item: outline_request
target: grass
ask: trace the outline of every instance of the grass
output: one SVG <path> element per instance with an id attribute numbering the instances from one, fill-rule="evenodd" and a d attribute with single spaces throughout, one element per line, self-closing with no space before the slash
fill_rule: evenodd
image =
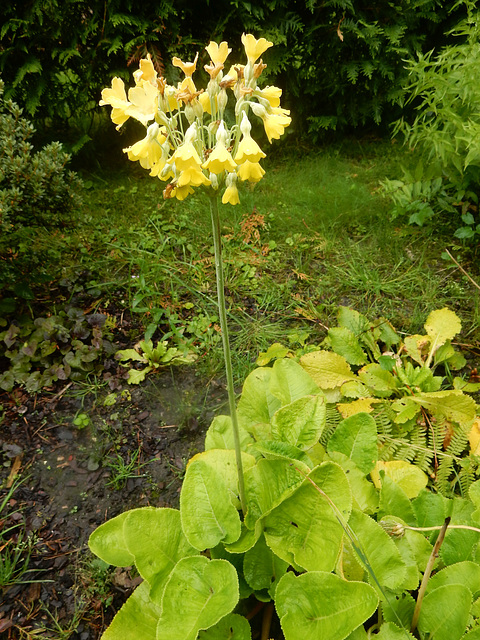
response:
<path id="1" fill-rule="evenodd" d="M 478 339 L 480 321 L 478 292 L 452 261 L 441 257 L 447 247 L 475 280 L 479 275 L 469 252 L 447 226 L 411 227 L 389 217 L 390 202 L 379 192 L 379 180 L 397 176 L 405 153 L 387 141 L 346 141 L 334 148 L 275 156 L 275 146 L 266 162 L 267 176 L 253 189 L 244 188 L 239 207 L 222 206 L 225 269 L 236 378 L 239 383 L 251 368 L 259 352 L 275 341 L 287 342 L 295 332 L 307 333 L 309 341 L 320 341 L 334 320 L 338 305 L 349 305 L 370 316 L 386 316 L 398 329 L 411 333 L 418 332 L 431 309 L 449 306 L 460 314 L 470 340 Z M 214 376 L 221 371 L 222 361 L 217 321 L 214 267 L 208 199 L 198 192 L 181 203 L 162 199 L 163 184 L 132 165 L 114 175 L 89 176 L 84 209 L 76 229 L 49 235 L 51 261 L 63 275 L 65 302 L 87 291 L 102 311 L 130 309 L 139 322 L 138 334 L 132 337 L 132 347 L 147 327 L 155 342 L 166 333 L 174 340 L 196 349 L 203 372 Z M 39 234 L 39 247 L 48 243 L 45 235 Z"/>

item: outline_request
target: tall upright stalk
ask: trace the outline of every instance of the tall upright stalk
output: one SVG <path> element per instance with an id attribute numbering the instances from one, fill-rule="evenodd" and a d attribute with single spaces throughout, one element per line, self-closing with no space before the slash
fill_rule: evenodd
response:
<path id="1" fill-rule="evenodd" d="M 238 476 L 239 494 L 242 510 L 245 515 L 246 507 L 243 468 L 241 453 L 240 439 L 237 415 L 230 348 L 225 301 L 225 291 L 223 267 L 222 254 L 222 246 L 220 226 L 220 221 L 218 209 L 218 196 L 210 196 L 210 205 L 213 234 L 215 257 L 216 277 L 218 304 L 221 332 L 223 346 L 229 406 L 232 424 Z"/>

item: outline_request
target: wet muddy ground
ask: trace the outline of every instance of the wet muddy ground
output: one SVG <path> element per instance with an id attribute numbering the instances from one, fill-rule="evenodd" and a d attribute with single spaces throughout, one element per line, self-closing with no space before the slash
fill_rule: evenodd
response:
<path id="1" fill-rule="evenodd" d="M 99 638 L 116 611 L 140 580 L 133 572 L 106 566 L 88 551 L 87 538 L 97 526 L 127 509 L 142 506 L 178 506 L 179 493 L 187 459 L 203 448 L 204 434 L 214 414 L 222 411 L 226 396 L 224 388 L 216 382 L 201 380 L 189 366 L 169 369 L 152 376 L 140 386 L 120 385 L 113 391 L 84 383 L 64 385 L 53 392 L 31 396 L 21 393 L 0 396 L 5 416 L 0 426 L 0 481 L 22 481 L 11 496 L 5 487 L 0 493 L 0 506 L 5 497 L 9 498 L 0 514 L 0 530 L 12 528 L 5 553 L 11 558 L 15 547 L 22 550 L 17 567 L 29 569 L 1 591 L 0 614 L 0 637 L 7 639 L 39 638 L 93 640 Z M 0 575 L 8 568 L 0 565 Z M 29 562 L 22 562 L 31 551 Z"/>

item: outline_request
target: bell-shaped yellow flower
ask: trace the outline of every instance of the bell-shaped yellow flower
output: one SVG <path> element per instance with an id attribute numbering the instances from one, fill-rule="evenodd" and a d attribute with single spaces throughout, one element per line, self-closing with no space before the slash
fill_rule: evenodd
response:
<path id="1" fill-rule="evenodd" d="M 194 193 L 194 189 L 189 185 L 185 185 L 187 186 L 176 186 L 173 190 L 170 197 L 174 197 L 178 199 L 179 201 L 183 201 L 187 196 L 193 193 Z"/>
<path id="2" fill-rule="evenodd" d="M 236 184 L 237 178 L 236 174 L 232 173 L 228 173 L 226 180 L 226 188 L 222 196 L 222 204 L 228 204 L 235 205 L 240 203 L 238 191 Z"/>
<path id="3" fill-rule="evenodd" d="M 150 169 L 157 164 L 164 154 L 163 145 L 166 140 L 165 132 L 156 122 L 148 127 L 146 137 L 133 145 L 122 150 L 127 154 L 129 159 L 133 161 L 139 161 L 142 167 L 146 169 Z"/>
<path id="4" fill-rule="evenodd" d="M 201 185 L 208 186 L 211 184 L 210 180 L 207 178 L 200 168 L 194 167 L 192 166 L 180 172 L 180 174 L 177 183 L 178 187 L 181 187 L 189 185 L 192 186 L 197 187 Z"/>
<path id="5" fill-rule="evenodd" d="M 265 171 L 258 162 L 251 162 L 247 160 L 239 166 L 237 170 L 238 175 L 242 181 L 247 181 L 254 183 L 259 182 L 265 173 Z"/>
<path id="6" fill-rule="evenodd" d="M 224 64 L 231 50 L 232 49 L 228 47 L 228 43 L 225 41 L 221 42 L 220 45 L 215 42 L 211 41 L 207 47 L 205 48 L 209 55 L 212 61 L 215 65 L 220 64 Z"/>
<path id="7" fill-rule="evenodd" d="M 240 127 L 243 136 L 234 159 L 237 164 L 241 164 L 247 160 L 253 163 L 258 163 L 260 159 L 266 157 L 266 155 L 261 149 L 255 140 L 250 136 L 251 125 L 244 110 Z"/>
<path id="8" fill-rule="evenodd" d="M 279 107 L 271 107 L 267 109 L 261 104 L 250 102 L 250 105 L 254 113 L 258 116 L 262 118 L 265 130 L 270 143 L 274 139 L 279 139 L 284 132 L 284 130 L 291 122 L 290 111 Z"/>
<path id="9" fill-rule="evenodd" d="M 187 77 L 191 77 L 195 70 L 196 70 L 196 66 L 198 58 L 198 51 L 193 62 L 189 62 L 185 63 L 177 57 L 173 57 L 172 62 L 173 66 L 180 67 Z"/>
<path id="10" fill-rule="evenodd" d="M 203 168 L 217 175 L 223 172 L 223 171 L 234 172 L 236 168 L 236 164 L 226 146 L 226 130 L 222 121 L 217 131 L 216 138 L 217 141 L 215 146 L 208 158 L 202 165 Z"/>
<path id="11" fill-rule="evenodd" d="M 267 86 L 263 88 L 255 90 L 253 95 L 258 96 L 267 100 L 271 107 L 280 107 L 280 98 L 282 94 L 282 89 L 274 86 Z"/>
<path id="12" fill-rule="evenodd" d="M 154 119 L 158 109 L 158 88 L 149 83 L 145 83 L 129 89 L 128 96 L 131 103 L 126 112 L 131 116 L 144 124 L 145 126 Z"/>
<path id="13" fill-rule="evenodd" d="M 258 41 L 252 34 L 242 34 L 241 40 L 244 46 L 247 57 L 250 63 L 254 64 L 259 57 L 270 47 L 273 46 L 273 43 L 268 41 L 264 38 L 260 38 Z"/>
<path id="14" fill-rule="evenodd" d="M 111 119 L 117 126 L 117 130 L 120 129 L 121 125 L 128 120 L 129 116 L 126 111 L 130 105 L 128 101 L 123 80 L 115 76 L 112 80 L 112 87 L 103 89 L 101 93 L 102 97 L 98 105 L 103 106 L 109 104 L 112 106 Z"/>

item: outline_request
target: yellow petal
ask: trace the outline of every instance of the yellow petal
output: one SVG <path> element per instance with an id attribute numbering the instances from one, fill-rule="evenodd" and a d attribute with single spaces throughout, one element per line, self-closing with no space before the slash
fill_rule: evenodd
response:
<path id="1" fill-rule="evenodd" d="M 273 43 L 268 41 L 264 38 L 260 38 L 258 41 L 252 34 L 243 34 L 241 39 L 244 46 L 247 57 L 250 63 L 254 63 L 269 47 L 273 46 Z"/>
<path id="2" fill-rule="evenodd" d="M 265 158 L 266 155 L 261 149 L 254 139 L 249 135 L 243 137 L 240 143 L 236 154 L 234 159 L 237 164 L 241 164 L 247 160 L 253 163 L 258 163 L 260 159 Z"/>
<path id="3" fill-rule="evenodd" d="M 219 64 L 223 64 L 231 51 L 226 41 L 221 42 L 219 46 L 216 42 L 211 41 L 209 45 L 206 47 L 206 51 L 207 51 L 212 61 L 215 65 Z"/>
<path id="4" fill-rule="evenodd" d="M 222 204 L 228 204 L 235 205 L 240 203 L 238 191 L 236 185 L 231 185 L 226 188 L 224 193 L 222 197 Z"/>
<path id="5" fill-rule="evenodd" d="M 262 178 L 265 173 L 265 171 L 259 163 L 253 163 L 247 160 L 242 164 L 240 165 L 237 171 L 237 175 L 239 176 L 242 181 L 258 182 Z"/>
<path id="6" fill-rule="evenodd" d="M 223 143 L 217 143 L 217 144 L 210 155 L 207 161 L 202 164 L 202 167 L 217 175 L 224 171 L 233 172 L 236 168 L 236 164 Z"/>

